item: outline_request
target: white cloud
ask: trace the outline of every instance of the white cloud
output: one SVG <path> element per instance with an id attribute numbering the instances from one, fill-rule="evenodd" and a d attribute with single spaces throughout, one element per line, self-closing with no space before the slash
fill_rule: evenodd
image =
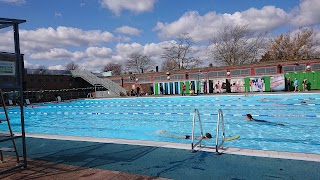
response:
<path id="1" fill-rule="evenodd" d="M 139 35 L 142 31 L 136 28 L 131 27 L 127 26 L 123 26 L 118 28 L 115 30 L 115 32 L 124 34 L 135 35 Z"/>
<path id="2" fill-rule="evenodd" d="M 87 48 L 85 52 L 86 52 L 87 56 L 93 58 L 102 58 L 102 59 L 110 57 L 110 56 L 112 53 L 112 49 L 103 47 L 102 48 L 96 47 L 90 47 L 88 48 Z"/>
<path id="3" fill-rule="evenodd" d="M 54 48 L 49 51 L 45 52 L 34 53 L 30 55 L 30 58 L 35 59 L 40 59 L 53 60 L 51 59 L 59 60 L 63 60 L 72 59 L 73 55 L 73 53 L 68 51 L 69 50 L 64 49 Z"/>
<path id="4" fill-rule="evenodd" d="M 65 70 L 66 69 L 66 65 L 51 65 L 53 66 L 49 66 L 48 69 L 53 70 Z"/>
<path id="5" fill-rule="evenodd" d="M 103 59 L 111 57 L 112 53 L 112 49 L 103 47 L 99 48 L 100 47 L 90 47 L 85 50 L 86 51 L 80 52 L 82 51 L 71 52 L 66 49 L 56 48 L 50 49 L 49 51 L 34 53 L 33 52 L 30 56 L 31 59 L 42 59 L 54 61 L 57 60 L 71 60 L 80 61 L 90 59 Z"/>
<path id="6" fill-rule="evenodd" d="M 33 68 L 34 65 L 31 63 L 30 63 L 26 60 L 24 60 L 24 67 L 27 68 Z"/>
<path id="7" fill-rule="evenodd" d="M 143 46 L 141 44 L 137 43 L 127 44 L 120 43 L 116 45 L 116 51 L 118 54 L 122 54 L 122 55 L 126 56 L 132 53 L 139 52 L 143 52 Z"/>
<path id="8" fill-rule="evenodd" d="M 2 1 L 4 3 L 18 5 L 22 5 L 26 3 L 26 0 L 0 0 L 0 4 Z"/>
<path id="9" fill-rule="evenodd" d="M 265 6 L 260 10 L 255 8 L 251 8 L 245 11 L 241 12 L 241 16 L 239 22 L 243 22 L 249 24 L 250 26 L 253 30 L 262 31 L 271 30 L 283 25 L 289 20 L 291 16 L 288 13 L 281 9 L 273 6 Z"/>
<path id="10" fill-rule="evenodd" d="M 157 0 L 101 0 L 100 2 L 101 6 L 109 9 L 118 16 L 120 15 L 122 10 L 127 10 L 132 11 L 136 13 L 140 13 L 152 10 L 156 1 Z"/>
<path id="11" fill-rule="evenodd" d="M 51 28 L 52 27 L 46 28 L 41 28 L 34 30 L 20 30 L 20 39 L 21 49 L 22 53 L 30 53 L 34 52 L 45 51 L 54 48 L 58 48 L 71 46 L 82 47 L 100 45 L 117 40 L 111 32 L 96 30 L 87 30 L 87 31 L 80 29 L 76 28 L 59 26 L 55 29 Z M 12 31 L 7 31 L 9 32 L 0 33 L 0 49 L 5 49 L 6 51 L 9 47 L 13 47 L 13 35 Z"/>
<path id="12" fill-rule="evenodd" d="M 2 32 L 2 34 L 0 30 L 0 51 L 9 52 L 14 52 L 13 34 L 13 31 Z"/>
<path id="13" fill-rule="evenodd" d="M 202 16 L 196 11 L 191 11 L 186 13 L 176 21 L 169 23 L 158 22 L 154 30 L 157 31 L 159 36 L 163 38 L 173 38 L 178 36 L 184 33 L 188 33 L 196 41 L 202 41 L 210 39 L 212 36 L 217 35 L 217 33 L 222 27 L 231 25 L 240 24 L 248 24 L 252 30 L 261 31 L 271 30 L 277 27 L 286 23 L 289 19 L 290 15 L 281 9 L 277 8 L 273 6 L 266 6 L 261 9 L 251 8 L 245 11 L 240 12 L 236 12 L 232 14 L 218 14 L 214 12 L 208 12 Z"/>
<path id="14" fill-rule="evenodd" d="M 306 26 L 310 25 L 319 24 L 320 22 L 320 9 L 319 11 L 320 5 L 320 1 L 318 0 L 302 0 L 298 8 L 293 11 L 292 13 L 295 17 L 293 18 L 291 23 L 295 26 L 297 27 L 300 26 Z"/>

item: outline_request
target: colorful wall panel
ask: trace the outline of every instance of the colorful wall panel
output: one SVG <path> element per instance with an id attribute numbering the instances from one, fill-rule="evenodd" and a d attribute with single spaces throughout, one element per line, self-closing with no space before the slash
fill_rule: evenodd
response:
<path id="1" fill-rule="evenodd" d="M 270 78 L 270 87 L 271 91 L 284 91 L 285 89 L 285 78 L 283 74 L 278 74 L 280 75 L 272 76 Z"/>
<path id="2" fill-rule="evenodd" d="M 265 82 L 264 77 L 250 77 L 249 80 L 250 92 L 265 91 Z"/>
<path id="3" fill-rule="evenodd" d="M 244 79 L 240 78 L 236 78 L 238 79 L 231 79 L 230 82 L 231 80 L 230 84 L 231 92 L 245 92 L 245 86 Z"/>

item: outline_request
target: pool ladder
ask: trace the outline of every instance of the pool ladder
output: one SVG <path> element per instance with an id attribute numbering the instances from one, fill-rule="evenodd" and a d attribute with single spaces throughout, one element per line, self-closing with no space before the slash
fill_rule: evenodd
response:
<path id="1" fill-rule="evenodd" d="M 201 147 L 201 143 L 203 139 L 201 138 L 199 140 L 198 142 L 194 143 L 195 139 L 194 133 L 195 131 L 195 125 L 196 117 L 198 117 L 199 124 L 200 126 L 200 130 L 201 136 L 202 137 L 203 137 L 203 133 L 202 124 L 200 117 L 200 114 L 197 108 L 196 110 L 195 108 L 193 116 L 192 130 L 192 134 L 191 139 L 192 139 L 191 148 L 191 152 L 197 152 L 193 149 L 199 145 L 199 147 Z"/>
<path id="2" fill-rule="evenodd" d="M 225 137 L 224 122 L 223 113 L 221 109 L 218 110 L 218 115 L 216 131 L 216 137 L 215 150 L 216 148 L 215 154 L 220 155 L 219 149 L 223 147 Z M 191 152 L 196 152 L 195 147 L 199 146 L 200 147 L 201 147 L 201 143 L 203 139 L 204 138 L 200 138 L 198 142 L 195 143 L 195 138 L 194 134 L 195 130 L 196 117 L 198 117 L 198 119 L 200 130 L 201 137 L 203 137 L 203 131 L 202 124 L 199 111 L 200 110 L 196 109 L 195 108 L 193 116 L 192 129 L 192 134 L 191 138 L 192 138 L 191 148 Z M 222 139 L 220 145 L 219 143 L 220 125 L 221 123 L 222 135 Z"/>
<path id="3" fill-rule="evenodd" d="M 223 147 L 224 142 L 225 138 L 225 134 L 224 123 L 223 113 L 221 109 L 219 109 L 218 112 L 217 126 L 216 129 L 216 142 L 215 149 L 216 149 L 215 153 L 216 155 L 220 155 L 219 149 Z M 220 145 L 219 143 L 219 139 L 220 123 L 221 125 L 222 135 L 222 139 Z"/>

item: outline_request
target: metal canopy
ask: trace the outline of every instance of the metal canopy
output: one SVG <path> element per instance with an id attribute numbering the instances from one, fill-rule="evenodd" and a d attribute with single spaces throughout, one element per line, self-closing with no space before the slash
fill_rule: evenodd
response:
<path id="1" fill-rule="evenodd" d="M 13 25 L 14 24 L 18 24 L 26 22 L 26 20 L 15 19 L 5 18 L 0 18 L 0 29 L 8 27 Z"/>

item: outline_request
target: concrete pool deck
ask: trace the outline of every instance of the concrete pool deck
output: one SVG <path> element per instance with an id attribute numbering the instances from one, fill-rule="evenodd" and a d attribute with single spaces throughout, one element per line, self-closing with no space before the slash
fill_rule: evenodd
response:
<path id="1" fill-rule="evenodd" d="M 155 179 L 159 178 L 178 179 L 320 179 L 320 154 L 310 154 L 283 152 L 254 150 L 233 148 L 226 148 L 220 156 L 213 153 L 216 150 L 212 147 L 204 147 L 199 151 L 195 153 L 190 152 L 190 144 L 184 144 L 163 142 L 143 141 L 115 139 L 61 136 L 29 134 L 27 140 L 27 149 L 30 166 L 25 171 L 30 172 L 29 168 L 40 169 L 34 164 L 43 164 L 48 167 L 58 167 L 63 165 L 76 170 L 69 173 L 53 174 L 48 171 L 39 171 L 42 176 L 30 176 L 26 173 L 5 174 L 0 176 L 0 178 L 15 179 L 34 179 L 33 177 L 37 177 L 41 179 L 79 179 L 83 178 L 90 179 Z M 54 172 L 65 168 L 53 168 Z"/>

